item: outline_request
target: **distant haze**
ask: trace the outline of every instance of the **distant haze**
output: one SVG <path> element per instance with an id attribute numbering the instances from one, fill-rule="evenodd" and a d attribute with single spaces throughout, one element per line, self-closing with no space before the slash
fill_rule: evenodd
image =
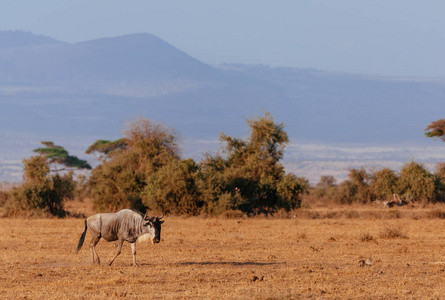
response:
<path id="1" fill-rule="evenodd" d="M 416 156 L 421 146 L 438 145 L 436 141 L 425 139 L 423 129 L 432 121 L 443 117 L 445 109 L 445 83 L 438 79 L 430 79 L 360 75 L 302 68 L 281 68 L 258 65 L 234 64 L 210 65 L 152 34 L 142 33 L 103 38 L 75 43 L 62 42 L 50 37 L 19 31 L 1 31 L 0 36 L 0 129 L 0 181 L 20 177 L 20 160 L 31 155 L 31 150 L 38 147 L 39 141 L 50 140 L 80 154 L 97 139 L 115 139 L 121 137 L 125 122 L 142 115 L 176 128 L 183 137 L 187 148 L 185 155 L 191 155 L 199 159 L 199 154 L 216 147 L 208 141 L 216 141 L 221 131 L 234 136 L 247 136 L 245 120 L 268 110 L 285 128 L 294 144 L 322 144 L 323 154 L 317 160 L 307 152 L 294 152 L 305 148 L 290 148 L 285 160 L 288 168 L 303 176 L 310 173 L 313 178 L 322 174 L 318 162 L 329 160 L 344 161 L 354 160 L 343 146 L 335 148 L 335 159 L 328 153 L 333 150 L 325 144 L 360 145 L 395 146 L 403 152 L 407 144 L 415 144 L 418 150 L 409 152 Z M 397 151 L 386 151 L 385 161 L 397 161 L 400 167 L 400 156 Z M 313 161 L 318 170 L 301 171 L 308 167 L 306 161 Z M 430 159 L 424 157 L 423 161 L 431 164 L 442 159 L 436 155 Z M 372 154 L 365 161 L 382 161 L 381 157 Z M 344 174 L 345 163 L 337 168 Z"/>

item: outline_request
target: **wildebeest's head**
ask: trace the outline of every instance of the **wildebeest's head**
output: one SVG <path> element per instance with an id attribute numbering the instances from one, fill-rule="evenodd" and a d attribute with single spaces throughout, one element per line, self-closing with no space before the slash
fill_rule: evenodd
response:
<path id="1" fill-rule="evenodd" d="M 148 217 L 145 213 L 144 219 L 144 223 L 143 225 L 148 227 L 149 234 L 151 235 L 153 244 L 158 243 L 160 242 L 161 238 L 161 225 L 165 222 L 160 220 L 162 219 L 164 215 L 163 213 L 161 217 L 153 216 L 155 217 Z"/>

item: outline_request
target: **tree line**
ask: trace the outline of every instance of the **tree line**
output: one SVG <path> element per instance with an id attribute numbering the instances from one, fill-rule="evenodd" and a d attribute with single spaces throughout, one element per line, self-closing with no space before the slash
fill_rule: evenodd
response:
<path id="1" fill-rule="evenodd" d="M 33 150 L 39 154 L 23 160 L 24 170 L 24 180 L 23 184 L 9 192 L 4 204 L 9 214 L 17 214 L 22 213 L 64 215 L 64 202 L 75 197 L 89 197 L 93 200 L 95 209 L 100 212 L 116 211 L 123 208 L 132 208 L 138 210 L 155 210 L 167 213 L 192 215 L 205 214 L 217 215 L 230 212 L 248 214 L 268 214 L 280 209 L 290 210 L 300 207 L 302 194 L 308 189 L 308 181 L 286 172 L 280 162 L 289 139 L 283 124 L 277 123 L 270 113 L 265 112 L 263 116 L 255 117 L 247 121 L 249 136 L 245 139 L 232 137 L 222 133 L 219 139 L 224 148 L 218 153 L 205 153 L 203 159 L 197 162 L 190 158 L 182 158 L 179 138 L 177 132 L 157 122 L 144 118 L 140 118 L 130 123 L 121 139 L 115 141 L 99 140 L 87 148 L 86 153 L 95 156 L 100 163 L 93 169 L 87 162 L 70 155 L 64 148 L 51 142 L 42 142 L 44 147 Z M 78 176 L 75 180 L 74 171 L 80 169 L 90 170 L 88 176 Z"/>
<path id="2" fill-rule="evenodd" d="M 395 194 L 408 201 L 427 202 L 445 202 L 445 163 L 438 164 L 435 172 L 431 173 L 421 164 L 414 161 L 406 163 L 399 172 L 386 168 L 369 172 L 363 168 L 349 170 L 348 179 L 338 185 L 333 176 L 321 176 L 319 183 L 312 187 L 306 179 L 284 171 L 281 161 L 289 139 L 282 123 L 277 123 L 269 113 L 247 120 L 249 135 L 244 139 L 221 134 L 220 141 L 223 147 L 218 153 L 206 152 L 199 163 L 190 158 L 182 158 L 178 133 L 162 124 L 142 117 L 128 124 L 122 138 L 114 141 L 98 140 L 86 149 L 86 153 L 94 156 L 100 162 L 94 169 L 87 162 L 69 154 L 64 148 L 51 142 L 41 142 L 44 147 L 35 149 L 36 155 L 23 160 L 24 170 L 23 183 L 9 192 L 0 192 L 0 205 L 6 208 L 7 214 L 50 215 L 62 216 L 66 214 L 64 207 L 65 201 L 79 197 L 91 197 L 95 209 L 100 212 L 110 212 L 125 208 L 130 208 L 142 211 L 149 210 L 161 211 L 165 213 L 195 215 L 204 214 L 217 215 L 224 214 L 238 215 L 272 214 L 280 209 L 288 211 L 301 207 L 302 196 L 310 192 L 313 197 L 331 199 L 341 204 L 364 203 L 391 199 Z M 427 137 L 445 140 L 445 118 L 431 123 L 425 130 Z M 75 176 L 75 171 L 88 170 L 89 174 Z"/>
<path id="3" fill-rule="evenodd" d="M 422 164 L 414 161 L 410 161 L 403 166 L 399 172 L 393 170 L 388 168 L 383 168 L 379 170 L 367 170 L 363 168 L 349 170 L 348 179 L 337 185 L 335 178 L 331 176 L 321 176 L 320 181 L 310 190 L 314 197 L 321 199 L 329 199 L 341 204 L 364 203 L 368 203 L 378 201 L 387 201 L 390 203 L 395 200 L 400 204 L 416 203 L 428 203 L 445 202 L 445 164 L 441 163 L 436 166 L 436 170 L 432 173 Z"/>
<path id="4" fill-rule="evenodd" d="M 412 202 L 425 203 L 445 202 L 445 163 L 438 163 L 434 172 L 432 174 L 423 164 L 413 161 L 404 164 L 399 173 L 386 167 L 379 170 L 367 170 L 363 168 L 349 170 L 348 179 L 337 185 L 335 178 L 331 176 L 321 176 L 320 181 L 311 189 L 311 193 L 317 198 L 328 198 L 342 204 L 361 203 L 367 203 L 377 201 L 392 201 L 395 196 L 406 203 Z M 445 119 L 440 119 L 429 124 L 425 129 L 425 133 L 426 137 L 437 139 L 445 141 Z"/>

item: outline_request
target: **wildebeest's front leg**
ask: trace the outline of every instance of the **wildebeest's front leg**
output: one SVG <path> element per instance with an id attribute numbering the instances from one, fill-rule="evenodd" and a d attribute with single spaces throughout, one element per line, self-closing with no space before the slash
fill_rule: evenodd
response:
<path id="1" fill-rule="evenodd" d="M 135 267 L 139 267 L 139 266 L 136 262 L 136 243 L 131 243 L 131 247 L 133 256 L 133 264 Z"/>
<path id="2" fill-rule="evenodd" d="M 117 249 L 117 251 L 115 255 L 112 259 L 109 264 L 111 267 L 111 265 L 115 259 L 121 252 L 122 246 L 124 241 L 122 238 L 118 240 Z"/>

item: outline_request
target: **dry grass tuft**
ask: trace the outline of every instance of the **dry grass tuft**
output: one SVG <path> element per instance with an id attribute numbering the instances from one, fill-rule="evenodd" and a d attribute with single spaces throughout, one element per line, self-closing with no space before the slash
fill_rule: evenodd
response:
<path id="1" fill-rule="evenodd" d="M 359 238 L 360 241 L 365 242 L 376 242 L 376 240 L 371 234 L 366 232 L 367 233 L 362 234 Z"/>
<path id="2" fill-rule="evenodd" d="M 438 209 L 434 209 L 429 212 L 428 215 L 429 218 L 433 218 L 445 219 L 445 210 L 437 208 Z"/>
<path id="3" fill-rule="evenodd" d="M 380 238 L 387 239 L 408 239 L 408 237 L 403 231 L 401 228 L 402 227 L 394 227 L 386 226 L 380 234 Z"/>
<path id="4" fill-rule="evenodd" d="M 306 240 L 308 238 L 306 233 L 301 233 L 296 237 L 300 240 Z"/>

